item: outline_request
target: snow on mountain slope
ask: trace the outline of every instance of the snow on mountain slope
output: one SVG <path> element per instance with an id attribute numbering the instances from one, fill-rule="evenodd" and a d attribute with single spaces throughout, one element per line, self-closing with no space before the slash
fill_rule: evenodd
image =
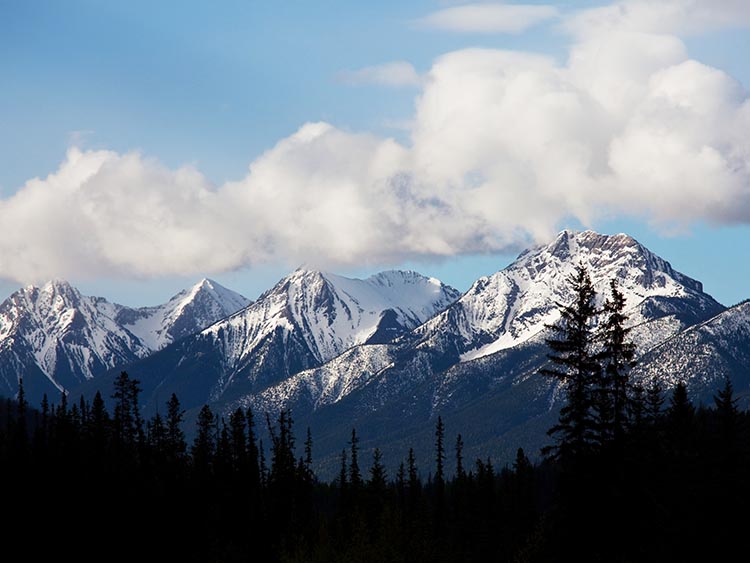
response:
<path id="1" fill-rule="evenodd" d="M 417 386 L 432 379 L 444 398 L 452 394 L 451 373 L 468 374 L 479 358 L 488 358 L 502 351 L 513 351 L 526 344 L 523 351 L 509 355 L 537 367 L 546 360 L 545 325 L 558 319 L 558 303 L 570 302 L 569 277 L 579 262 L 588 268 L 598 292 L 605 294 L 611 278 L 616 277 L 626 297 L 633 339 L 640 353 L 645 353 L 681 331 L 722 311 L 723 307 L 702 291 L 701 283 L 681 274 L 627 235 L 600 235 L 590 231 L 579 233 L 563 230 L 552 243 L 527 250 L 511 265 L 493 275 L 479 279 L 466 294 L 444 311 L 384 349 L 361 345 L 321 367 L 305 371 L 266 389 L 250 401 L 259 408 L 274 408 L 285 401 L 291 406 L 301 402 L 313 410 L 343 400 L 355 390 L 370 386 L 371 392 L 360 394 L 370 402 L 359 410 L 376 409 L 412 386 Z M 468 369 L 445 371 L 460 362 L 465 362 Z M 503 360 L 503 369 L 507 371 L 507 361 Z M 362 377 L 363 365 L 368 376 Z"/>
<path id="2" fill-rule="evenodd" d="M 229 363 L 236 363 L 249 354 L 270 334 L 278 329 L 297 333 L 318 364 L 330 360 L 355 345 L 367 342 L 387 323 L 386 329 L 395 336 L 422 323 L 457 299 L 460 293 L 432 278 L 427 278 L 415 272 L 390 271 L 377 274 L 364 280 L 347 278 L 332 274 L 299 269 L 279 282 L 276 286 L 261 296 L 256 303 L 241 312 L 205 330 L 202 334 L 219 336 L 231 334 L 238 337 L 234 343 L 225 347 L 234 357 L 228 359 Z"/>
<path id="3" fill-rule="evenodd" d="M 135 376 L 144 381 L 160 381 L 153 384 L 162 392 L 168 388 L 177 393 L 186 406 L 217 400 L 229 401 L 258 392 L 304 370 L 314 368 L 338 356 L 353 346 L 367 342 L 373 344 L 387 342 L 419 325 L 457 299 L 460 293 L 434 279 L 413 272 L 387 271 L 363 280 L 299 268 L 259 297 L 255 303 L 179 343 L 133 367 Z"/>
<path id="4" fill-rule="evenodd" d="M 283 409 L 291 409 L 295 412 L 311 412 L 327 405 L 335 403 L 365 384 L 382 370 L 393 363 L 392 347 L 384 343 L 353 347 L 324 365 L 297 373 L 276 385 L 267 388 L 255 395 L 249 395 L 231 404 L 230 411 L 240 405 L 252 408 L 258 412 L 267 412 L 274 414 Z"/>
<path id="5" fill-rule="evenodd" d="M 117 321 L 134 334 L 152 351 L 159 350 L 174 341 L 194 333 L 244 308 L 252 303 L 249 299 L 222 286 L 213 280 L 203 279 L 191 288 L 180 292 L 163 305 L 136 309 L 121 308 L 117 315 Z"/>
<path id="6" fill-rule="evenodd" d="M 11 396 L 17 392 L 18 378 L 23 376 L 30 399 L 39 399 L 41 394 L 69 389 L 112 368 L 125 365 L 144 357 L 174 340 L 200 330 L 249 303 L 245 298 L 205 279 L 189 290 L 183 291 L 163 306 L 134 309 L 111 303 L 102 298 L 85 296 L 65 281 L 56 280 L 39 287 L 31 286 L 18 290 L 0 305 L 0 392 Z"/>
<path id="7" fill-rule="evenodd" d="M 599 295 L 606 295 L 610 280 L 615 277 L 625 295 L 630 322 L 636 325 L 666 314 L 691 316 L 692 323 L 707 318 L 721 311 L 723 307 L 702 291 L 701 283 L 674 270 L 669 263 L 654 254 L 628 235 L 602 235 L 591 231 L 575 232 L 566 230 L 560 233 L 552 243 L 532 248 L 524 252 L 508 267 L 490 276 L 480 278 L 459 301 L 440 315 L 418 329 L 424 347 L 450 349 L 459 354 L 462 361 L 472 360 L 519 344 L 540 333 L 545 325 L 555 321 L 559 316 L 557 304 L 571 301 L 569 278 L 579 263 L 587 267 Z"/>
<path id="8" fill-rule="evenodd" d="M 12 363 L 17 373 L 5 373 L 6 388 L 14 393 L 17 388 L 17 378 L 23 376 L 30 363 L 48 378 L 55 387 L 63 389 L 116 365 L 130 362 L 146 355 L 150 351 L 138 338 L 114 321 L 120 307 L 100 298 L 83 296 L 65 281 L 51 281 L 41 287 L 29 286 L 13 293 L 0 307 L 0 350 L 1 364 Z"/>
<path id="9" fill-rule="evenodd" d="M 730 378 L 734 383 L 735 389 L 743 395 L 747 393 L 750 380 L 750 301 L 746 301 L 729 309 L 702 323 L 695 325 L 660 344 L 643 357 L 633 372 L 634 377 L 647 381 L 657 378 L 667 388 L 675 385 L 680 381 L 685 381 L 688 385 L 689 390 L 702 399 L 710 402 L 712 394 L 720 387 L 724 378 Z"/>

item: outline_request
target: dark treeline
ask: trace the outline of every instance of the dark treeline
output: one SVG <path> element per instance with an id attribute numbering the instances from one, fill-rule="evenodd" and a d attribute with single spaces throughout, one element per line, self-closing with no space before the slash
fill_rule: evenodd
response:
<path id="1" fill-rule="evenodd" d="M 0 409 L 0 463 L 6 520 L 3 530 L 9 541 L 31 556 L 74 554 L 78 560 L 122 559 L 188 561 L 412 562 L 417 561 L 666 561 L 723 560 L 744 536 L 746 508 L 750 499 L 747 478 L 750 462 L 748 414 L 738 411 L 728 380 L 710 408 L 691 404 L 684 383 L 666 396 L 655 381 L 643 387 L 627 378 L 635 352 L 627 340 L 621 295 L 614 284 L 602 310 L 597 310 L 586 272 L 581 268 L 572 284 L 578 301 L 564 308 L 551 341 L 550 367 L 543 374 L 561 380 L 568 397 L 543 462 L 534 466 L 520 448 L 513 464 L 497 468 L 490 459 L 464 459 L 462 437 L 436 420 L 433 458 L 420 460 L 407 450 L 396 474 L 388 474 L 378 449 L 363 455 L 355 429 L 342 449 L 339 476 L 331 483 L 320 482 L 313 473 L 314 443 L 310 432 L 297 432 L 290 412 L 282 411 L 274 421 L 240 408 L 225 419 L 205 407 L 200 412 L 194 439 L 187 444 L 179 399 L 173 395 L 160 414 L 143 421 L 139 404 L 139 384 L 123 372 L 117 379 L 109 413 L 101 396 L 69 403 L 65 396 L 53 407 L 46 399 L 38 410 L 29 408 L 22 391 Z M 258 440 L 262 427 L 269 443 Z"/>

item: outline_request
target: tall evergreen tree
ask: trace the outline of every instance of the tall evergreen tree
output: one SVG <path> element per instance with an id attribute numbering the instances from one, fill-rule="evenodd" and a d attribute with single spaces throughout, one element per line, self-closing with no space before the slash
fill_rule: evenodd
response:
<path id="1" fill-rule="evenodd" d="M 670 399 L 670 404 L 667 410 L 667 418 L 669 435 L 670 441 L 676 454 L 680 457 L 686 455 L 692 447 L 695 418 L 695 409 L 688 397 L 686 384 L 681 380 L 675 388 Z"/>
<path id="2" fill-rule="evenodd" d="M 378 497 L 382 496 L 385 490 L 387 482 L 387 475 L 385 467 L 382 461 L 382 455 L 379 448 L 374 448 L 373 455 L 372 465 L 370 469 L 370 475 L 369 486 L 372 493 Z"/>
<path id="3" fill-rule="evenodd" d="M 641 383 L 635 382 L 631 388 L 628 403 L 628 414 L 629 428 L 632 430 L 638 430 L 642 429 L 646 416 L 645 392 Z"/>
<path id="4" fill-rule="evenodd" d="M 646 405 L 646 414 L 650 423 L 656 423 L 662 412 L 664 402 L 663 389 L 658 379 L 654 377 L 646 392 L 645 407 Z"/>
<path id="5" fill-rule="evenodd" d="M 464 445 L 460 432 L 457 436 L 455 448 L 456 466 L 456 477 L 461 480 L 466 476 L 463 464 L 463 449 Z"/>
<path id="6" fill-rule="evenodd" d="M 565 460 L 574 460 L 591 449 L 596 437 L 596 426 L 592 411 L 593 405 L 592 388 L 600 369 L 595 357 L 593 323 L 597 310 L 595 303 L 595 292 L 589 275 L 585 267 L 579 264 L 574 274 L 568 279 L 574 299 L 570 305 L 559 305 L 561 318 L 557 324 L 547 326 L 554 332 L 555 337 L 545 340 L 552 353 L 547 355 L 553 365 L 540 371 L 543 375 L 551 377 L 565 385 L 568 401 L 561 409 L 558 423 L 549 430 L 548 434 L 556 439 L 556 444 L 544 448 L 544 452 Z"/>
<path id="7" fill-rule="evenodd" d="M 114 383 L 114 392 L 112 397 L 115 401 L 114 417 L 113 424 L 115 447 L 125 456 L 131 456 L 143 435 L 143 424 L 138 403 L 138 397 L 140 390 L 139 381 L 130 378 L 126 371 L 122 371 Z"/>
<path id="8" fill-rule="evenodd" d="M 355 491 L 361 487 L 362 483 L 361 471 L 358 462 L 358 449 L 359 439 L 356 434 L 356 430 L 353 428 L 351 433 L 350 450 L 349 481 L 351 488 Z"/>
<path id="9" fill-rule="evenodd" d="M 337 481 L 339 489 L 342 493 L 346 490 L 348 481 L 347 475 L 348 471 L 348 467 L 347 463 L 348 459 L 346 449 L 342 449 L 340 457 L 340 463 L 339 476 Z"/>
<path id="10" fill-rule="evenodd" d="M 435 523 L 438 530 L 442 530 L 444 523 L 445 499 L 444 459 L 445 461 L 444 442 L 444 425 L 441 416 L 438 416 L 435 433 L 435 456 L 436 468 L 434 480 L 435 500 Z"/>
<path id="11" fill-rule="evenodd" d="M 731 379 L 725 378 L 724 386 L 714 397 L 714 401 L 720 428 L 720 434 L 724 451 L 728 454 L 732 454 L 737 442 L 738 427 L 740 415 L 737 406 L 737 400 L 734 395 L 734 391 Z"/>
<path id="12" fill-rule="evenodd" d="M 196 434 L 191 451 L 193 460 L 193 466 L 196 472 L 199 477 L 208 477 L 212 471 L 212 466 L 217 446 L 216 442 L 215 419 L 213 412 L 208 405 L 204 405 L 201 409 L 198 415 Z"/>
<path id="13" fill-rule="evenodd" d="M 269 476 L 269 484 L 279 489 L 290 487 L 296 473 L 295 442 L 293 432 L 293 421 L 290 411 L 281 410 L 275 427 L 271 423 L 270 419 L 267 414 L 268 431 L 272 441 L 271 452 L 271 466 Z"/>
<path id="14" fill-rule="evenodd" d="M 247 437 L 246 418 L 242 408 L 238 408 L 230 415 L 231 451 L 231 458 L 234 471 L 238 474 L 245 474 L 248 469 L 248 458 Z"/>
<path id="15" fill-rule="evenodd" d="M 610 439 L 621 442 L 626 429 L 628 408 L 629 372 L 635 364 L 634 359 L 636 351 L 635 345 L 627 339 L 631 329 L 625 326 L 628 316 L 624 314 L 626 302 L 624 294 L 619 290 L 616 278 L 610 281 L 610 296 L 605 300 L 602 311 L 605 317 L 598 330 L 598 336 L 603 348 L 597 357 L 605 369 L 600 370 L 596 401 L 600 440 L 605 443 Z"/>
<path id="16" fill-rule="evenodd" d="M 248 477 L 253 494 L 257 497 L 265 478 L 261 476 L 261 462 L 259 452 L 259 445 L 256 440 L 254 415 L 249 407 L 246 412 L 246 422 L 248 435 L 247 440 L 248 462 L 249 472 Z M 263 463 L 263 471 L 265 471 L 265 463 Z"/>
<path id="17" fill-rule="evenodd" d="M 413 513 L 416 509 L 418 500 L 421 495 L 421 483 L 419 477 L 415 456 L 413 448 L 409 449 L 407 462 L 408 480 L 408 489 L 409 508 Z"/>
<path id="18" fill-rule="evenodd" d="M 181 464 L 184 460 L 187 450 L 187 446 L 184 433 L 182 429 L 182 425 L 184 414 L 177 396 L 173 393 L 167 403 L 166 434 L 165 441 L 166 456 L 172 466 Z"/>
<path id="19" fill-rule="evenodd" d="M 307 427 L 306 435 L 306 439 L 304 445 L 304 450 L 305 454 L 304 463 L 305 468 L 309 475 L 312 476 L 312 465 L 313 461 L 312 452 L 313 443 L 311 430 L 310 427 Z"/>

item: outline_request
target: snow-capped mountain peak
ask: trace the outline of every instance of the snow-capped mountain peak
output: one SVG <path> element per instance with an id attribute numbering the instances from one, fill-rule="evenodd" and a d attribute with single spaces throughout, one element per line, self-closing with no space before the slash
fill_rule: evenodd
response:
<path id="1" fill-rule="evenodd" d="M 224 318 L 249 305 L 252 302 L 241 295 L 222 286 L 213 280 L 203 279 L 190 288 L 179 292 L 166 303 L 162 305 L 137 309 L 123 309 L 118 315 L 118 321 L 130 331 L 141 339 L 150 350 L 158 350 L 172 342 L 196 332 Z"/>
<path id="2" fill-rule="evenodd" d="M 681 307 L 690 301 L 691 309 L 704 310 L 707 316 L 719 312 L 723 307 L 703 292 L 701 283 L 675 271 L 669 263 L 651 252 L 631 237 L 624 234 L 604 235 L 589 231 L 580 232 L 564 230 L 551 243 L 533 247 L 525 251 L 508 267 L 492 275 L 480 278 L 454 306 L 419 329 L 427 346 L 434 346 L 442 334 L 452 334 L 450 345 L 461 354 L 462 360 L 474 359 L 521 343 L 539 334 L 545 326 L 559 317 L 558 304 L 572 301 L 569 279 L 579 264 L 586 267 L 600 296 L 606 295 L 611 278 L 617 279 L 620 290 L 624 293 L 632 324 L 637 324 L 658 316 L 680 312 L 668 310 L 676 300 L 681 300 Z"/>
<path id="3" fill-rule="evenodd" d="M 181 292 L 164 305 L 135 309 L 111 303 L 104 298 L 85 296 L 65 280 L 54 279 L 40 286 L 30 285 L 15 292 L 0 305 L 0 394 L 15 395 L 18 377 L 24 377 L 30 397 L 39 399 L 42 393 L 71 388 L 116 366 L 125 365 L 145 356 L 178 338 L 194 333 L 250 303 L 247 299 L 209 280 L 203 280 L 188 290 Z"/>
<path id="4" fill-rule="evenodd" d="M 250 353 L 256 343 L 278 328 L 295 332 L 305 343 L 318 363 L 328 361 L 353 345 L 364 343 L 375 336 L 384 321 L 392 325 L 393 332 L 413 329 L 456 300 L 460 293 L 433 278 L 428 278 L 412 271 L 391 271 L 378 273 L 366 279 L 355 279 L 310 269 L 298 268 L 261 296 L 257 302 L 240 313 L 205 331 L 216 334 L 228 325 L 243 326 L 247 345 L 242 347 L 243 353 Z"/>

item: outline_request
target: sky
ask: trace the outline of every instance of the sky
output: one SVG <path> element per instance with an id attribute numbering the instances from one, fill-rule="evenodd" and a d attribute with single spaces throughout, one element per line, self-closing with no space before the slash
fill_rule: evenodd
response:
<path id="1" fill-rule="evenodd" d="M 475 279 L 503 268 L 527 245 L 549 241 L 561 228 L 591 228 L 604 233 L 627 232 L 683 272 L 703 282 L 706 290 L 727 306 L 749 297 L 750 250 L 750 5 L 744 0 L 583 1 L 522 3 L 429 1 L 396 2 L 294 1 L 154 2 L 1 0 L 0 17 L 0 295 L 52 278 L 66 278 L 85 292 L 130 305 L 156 304 L 205 276 L 253 298 L 299 264 L 359 277 L 390 268 L 412 268 L 466 290 Z"/>

